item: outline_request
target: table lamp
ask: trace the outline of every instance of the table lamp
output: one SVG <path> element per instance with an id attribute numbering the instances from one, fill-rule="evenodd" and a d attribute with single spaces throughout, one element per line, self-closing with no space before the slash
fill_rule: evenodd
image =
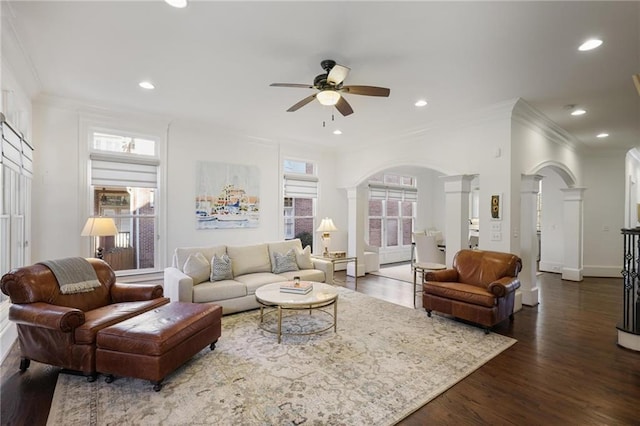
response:
<path id="1" fill-rule="evenodd" d="M 86 222 L 80 236 L 90 236 L 96 238 L 95 244 L 96 246 L 95 257 L 101 259 L 103 258 L 103 248 L 101 247 L 99 238 L 102 236 L 114 236 L 118 234 L 118 231 L 113 218 L 101 217 L 89 217 Z"/>
<path id="2" fill-rule="evenodd" d="M 323 257 L 329 257 L 328 247 L 330 240 L 330 232 L 338 231 L 333 222 L 331 218 L 325 217 L 321 222 L 320 226 L 315 230 L 322 233 L 321 237 L 323 245 Z"/>

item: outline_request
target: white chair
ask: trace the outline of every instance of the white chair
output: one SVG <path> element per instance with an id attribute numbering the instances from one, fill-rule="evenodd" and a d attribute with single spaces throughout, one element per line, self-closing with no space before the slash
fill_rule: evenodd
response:
<path id="1" fill-rule="evenodd" d="M 415 302 L 415 297 L 417 285 L 417 279 L 418 271 L 421 275 L 421 282 L 424 282 L 424 272 L 426 271 L 446 269 L 444 254 L 438 247 L 435 236 L 424 233 L 413 233 L 414 242 L 412 248 L 412 255 L 411 264 L 413 273 L 414 295 L 414 308 L 416 307 Z"/>
<path id="2" fill-rule="evenodd" d="M 364 248 L 364 263 L 365 273 L 377 271 L 380 269 L 379 248 L 365 243 Z"/>

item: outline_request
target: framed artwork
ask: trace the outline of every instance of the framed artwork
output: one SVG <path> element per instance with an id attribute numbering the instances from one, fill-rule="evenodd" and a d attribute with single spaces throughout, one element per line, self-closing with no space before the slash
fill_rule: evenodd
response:
<path id="1" fill-rule="evenodd" d="M 242 165 L 214 162 L 196 162 L 196 184 L 195 209 L 196 229 L 258 228 L 260 211 L 259 206 L 259 170 L 257 166 Z"/>
<path id="2" fill-rule="evenodd" d="M 494 220 L 500 220 L 501 218 L 501 196 L 499 195 L 492 195 L 491 198 L 490 209 L 491 207 L 491 219 Z"/>

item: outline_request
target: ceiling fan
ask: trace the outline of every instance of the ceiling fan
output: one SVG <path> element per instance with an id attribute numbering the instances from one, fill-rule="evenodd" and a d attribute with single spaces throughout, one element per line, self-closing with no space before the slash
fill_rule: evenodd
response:
<path id="1" fill-rule="evenodd" d="M 341 93 L 347 93 L 357 95 L 388 97 L 391 89 L 373 86 L 354 85 L 344 86 L 343 83 L 351 68 L 338 64 L 333 60 L 327 60 L 321 61 L 321 66 L 326 72 L 315 77 L 313 85 L 305 84 L 283 83 L 273 83 L 269 86 L 280 87 L 287 87 L 316 89 L 319 91 L 303 99 L 289 108 L 287 112 L 293 112 L 316 99 L 323 105 L 328 106 L 334 106 L 343 116 L 347 116 L 353 113 L 353 109 Z"/>

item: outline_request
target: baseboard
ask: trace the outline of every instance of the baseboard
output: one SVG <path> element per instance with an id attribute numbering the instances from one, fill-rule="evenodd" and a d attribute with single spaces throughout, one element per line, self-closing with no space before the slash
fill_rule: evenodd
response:
<path id="1" fill-rule="evenodd" d="M 595 277 L 618 278 L 622 278 L 621 272 L 623 268 L 620 266 L 584 266 L 583 271 L 583 276 L 588 277 Z"/>
<path id="2" fill-rule="evenodd" d="M 554 262 L 540 261 L 539 264 L 538 269 L 543 272 L 561 273 L 563 269 L 563 267 L 562 263 Z"/>

